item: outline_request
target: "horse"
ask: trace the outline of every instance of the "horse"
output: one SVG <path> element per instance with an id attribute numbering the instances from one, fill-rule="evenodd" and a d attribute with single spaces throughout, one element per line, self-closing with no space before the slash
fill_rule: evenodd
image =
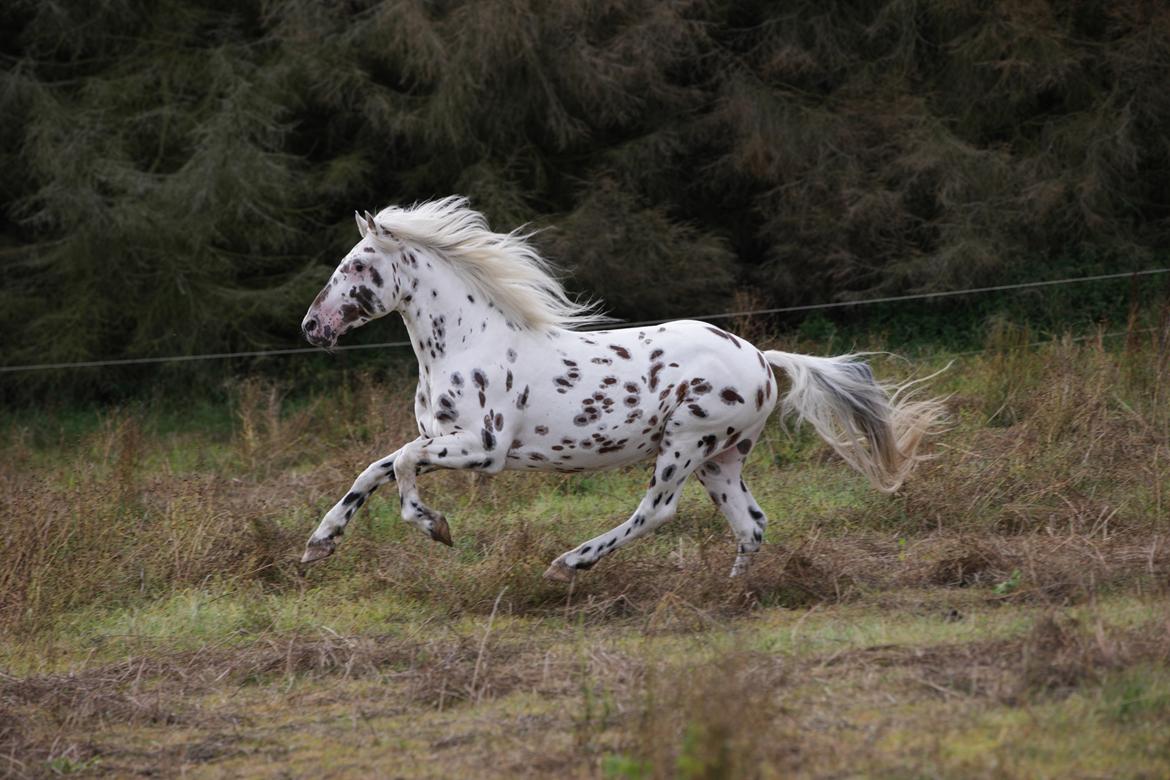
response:
<path id="1" fill-rule="evenodd" d="M 615 468 L 654 458 L 647 493 L 626 521 L 558 556 L 544 574 L 564 583 L 608 555 L 661 526 L 674 515 L 684 482 L 694 473 L 729 524 L 738 548 L 730 576 L 743 575 L 763 539 L 768 520 L 742 478 L 744 464 L 778 401 L 785 416 L 795 415 L 811 424 L 834 450 L 881 491 L 894 492 L 920 459 L 919 446 L 943 416 L 938 400 L 913 400 L 907 386 L 879 383 L 861 354 L 820 357 L 757 348 L 737 336 L 705 322 L 683 320 L 641 327 L 595 329 L 611 322 L 593 304 L 574 302 L 523 231 L 495 233 L 464 197 L 451 197 L 355 216 L 360 239 L 339 264 L 304 316 L 301 329 L 309 343 L 329 350 L 345 333 L 395 311 L 402 315 L 419 366 L 414 405 L 419 437 L 370 464 L 323 518 L 307 542 L 301 563 L 311 563 L 332 555 L 349 521 L 380 484 L 396 482 L 402 518 L 442 544 L 453 545 L 448 520 L 420 500 L 417 475 L 436 469 L 467 469 L 490 475 L 510 468 L 573 473 Z M 790 388 L 781 400 L 774 367 L 788 374 Z"/>

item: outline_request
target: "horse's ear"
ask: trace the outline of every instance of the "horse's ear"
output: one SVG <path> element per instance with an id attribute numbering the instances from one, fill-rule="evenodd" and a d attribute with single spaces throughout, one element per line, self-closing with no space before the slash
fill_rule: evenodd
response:
<path id="1" fill-rule="evenodd" d="M 366 211 L 364 216 L 365 216 L 366 225 L 369 232 L 376 234 L 378 233 L 376 222 L 374 217 L 369 213 L 371 212 Z"/>
<path id="2" fill-rule="evenodd" d="M 359 212 L 355 210 L 354 214 L 356 223 L 360 234 L 364 238 L 367 232 L 367 226 Z"/>

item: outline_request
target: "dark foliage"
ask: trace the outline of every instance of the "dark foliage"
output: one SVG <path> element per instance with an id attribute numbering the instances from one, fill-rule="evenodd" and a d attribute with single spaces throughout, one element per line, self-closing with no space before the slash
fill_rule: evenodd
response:
<path id="1" fill-rule="evenodd" d="M 970 3 L 963 0 L 763 3 L 494 0 L 105 2 L 16 0 L 0 9 L 0 158 L 5 174 L 0 181 L 0 321 L 6 363 L 168 354 L 295 343 L 298 317 L 326 270 L 353 238 L 351 211 L 464 193 L 502 230 L 527 222 L 547 227 L 540 244 L 568 273 L 570 288 L 608 300 L 613 315 L 634 319 L 716 312 L 741 288 L 772 306 L 1033 278 L 1063 271 L 1121 270 L 1150 263 L 1170 239 L 1170 9 L 1159 1 Z"/>

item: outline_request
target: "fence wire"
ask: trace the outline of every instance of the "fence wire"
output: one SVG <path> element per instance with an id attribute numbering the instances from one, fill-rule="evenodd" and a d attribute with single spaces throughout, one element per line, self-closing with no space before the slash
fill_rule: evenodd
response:
<path id="1" fill-rule="evenodd" d="M 854 300 L 789 306 L 743 311 L 717 313 L 631 322 L 614 321 L 614 327 L 634 327 L 654 325 L 681 319 L 710 321 L 752 316 L 825 310 L 887 303 L 923 300 L 1095 282 L 1128 278 L 1134 279 L 1170 273 L 1170 268 L 1158 268 L 1138 271 L 988 286 L 936 292 L 919 293 Z M 0 366 L 0 374 L 48 370 L 62 370 L 201 361 L 206 360 L 296 355 L 320 352 L 320 347 L 260 350 L 168 356 Z M 400 348 L 410 346 L 410 341 L 398 341 L 332 347 L 333 351 L 363 350 Z M 972 353 L 961 353 L 957 356 L 981 353 L 982 350 Z"/>

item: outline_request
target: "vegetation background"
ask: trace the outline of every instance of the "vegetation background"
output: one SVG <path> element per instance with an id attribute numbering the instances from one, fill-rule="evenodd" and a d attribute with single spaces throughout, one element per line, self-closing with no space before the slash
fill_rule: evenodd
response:
<path id="1" fill-rule="evenodd" d="M 354 234 L 351 212 L 455 193 L 467 194 L 499 230 L 526 223 L 549 228 L 537 242 L 567 272 L 571 289 L 606 301 L 612 314 L 634 320 L 718 312 L 732 303 L 777 306 L 1131 269 L 1164 261 L 1170 224 L 1170 10 L 1154 0 L 1056 2 L 939 0 L 752 2 L 617 0 L 329 0 L 102 0 L 13 0 L 0 7 L 0 275 L 0 330 L 5 364 L 172 355 L 298 345 L 299 315 Z M 992 312 L 1015 304 L 1002 301 L 868 311 L 866 323 L 914 338 L 963 340 Z M 200 380 L 199 369 L 188 365 L 171 375 L 155 367 L 103 375 L 41 374 L 3 380 L 11 398 L 66 387 L 84 396 L 116 396 L 168 378 L 173 389 Z M 1122 284 L 1021 307 L 1042 324 L 1122 316 L 1133 291 Z M 388 340 L 397 335 L 384 328 L 365 339 Z"/>
<path id="2" fill-rule="evenodd" d="M 361 467 L 415 435 L 409 349 L 0 374 L 0 776 L 733 778 L 738 777 L 1170 777 L 1170 300 L 1165 275 L 1029 291 L 840 309 L 789 318 L 739 317 L 724 324 L 760 345 L 811 353 L 894 350 L 912 361 L 873 360 L 881 379 L 929 376 L 952 417 L 916 473 L 896 495 L 876 494 L 808 430 L 772 421 L 752 452 L 745 476 L 772 523 L 748 578 L 727 579 L 735 544 L 699 485 L 687 485 L 674 521 L 563 587 L 539 576 L 556 555 L 626 518 L 645 488 L 642 466 L 590 475 L 434 473 L 421 487 L 452 520 L 455 547 L 438 546 L 400 521 L 392 490 L 367 503 L 335 557 L 308 569 L 296 563 L 306 537 Z M 462 192 L 503 231 L 528 222 L 573 289 L 631 321 L 1150 269 L 1170 263 L 1170 5 L 1152 0 L 838 0 L 653 2 L 649 0 L 6 0 L 0 21 L 0 366 L 301 347 L 297 325 L 310 299 L 355 236 L 351 212 Z M 395 341 L 389 317 L 349 343 Z"/>

